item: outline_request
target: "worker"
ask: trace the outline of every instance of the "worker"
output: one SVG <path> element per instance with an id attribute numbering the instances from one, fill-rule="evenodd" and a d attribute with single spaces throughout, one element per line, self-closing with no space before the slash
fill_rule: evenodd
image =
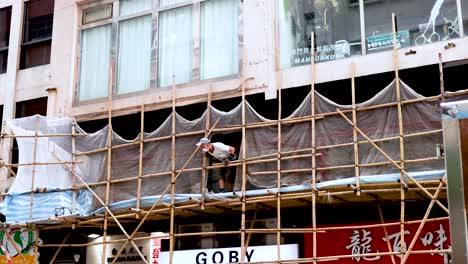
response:
<path id="1" fill-rule="evenodd" d="M 229 162 L 237 159 L 237 155 L 235 153 L 235 148 L 220 142 L 215 142 L 211 143 L 209 139 L 205 138 L 201 138 L 199 142 L 196 145 L 201 148 L 202 153 L 206 154 L 210 159 L 210 164 L 213 165 L 215 160 L 223 162 L 224 166 L 227 166 Z M 227 172 L 226 168 L 216 168 L 211 171 L 211 175 L 213 179 L 213 181 L 217 181 L 218 183 L 219 192 L 225 192 L 225 184 L 224 179 L 226 176 Z"/>

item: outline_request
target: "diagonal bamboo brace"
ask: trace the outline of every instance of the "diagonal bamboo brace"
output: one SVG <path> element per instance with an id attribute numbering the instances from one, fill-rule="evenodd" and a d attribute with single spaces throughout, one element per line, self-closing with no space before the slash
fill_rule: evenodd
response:
<path id="1" fill-rule="evenodd" d="M 437 204 L 448 214 L 449 214 L 449 210 L 438 200 L 425 188 L 416 180 L 412 177 L 396 162 L 383 150 L 371 139 L 361 130 L 340 110 L 338 108 L 337 111 L 349 124 L 353 126 L 356 130 L 360 134 L 372 145 L 387 159 L 394 165 L 407 177 L 412 181 L 414 182 L 416 186 L 420 188 L 429 198 L 434 199 Z"/>

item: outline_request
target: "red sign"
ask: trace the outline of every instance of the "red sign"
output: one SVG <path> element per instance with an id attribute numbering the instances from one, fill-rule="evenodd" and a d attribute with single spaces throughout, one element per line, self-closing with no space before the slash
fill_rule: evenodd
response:
<path id="1" fill-rule="evenodd" d="M 151 239 L 150 240 L 150 264 L 159 264 L 159 258 L 161 250 L 161 238 L 153 238 Z"/>
<path id="2" fill-rule="evenodd" d="M 368 228 L 363 225 L 359 228 L 335 230 L 329 230 L 317 233 L 317 257 L 335 256 L 342 255 L 352 255 L 372 253 L 382 253 L 389 252 L 389 245 L 392 252 L 400 252 L 400 225 L 386 226 L 388 237 L 385 236 L 384 228 L 380 226 Z M 450 249 L 450 243 L 449 225 L 448 220 L 440 220 L 442 221 L 427 222 L 419 235 L 415 244 L 412 250 L 445 250 Z M 391 256 L 356 256 L 352 258 L 342 258 L 332 262 L 343 264 L 368 263 L 375 263 L 392 264 Z M 438 254 L 411 254 L 405 263 L 412 264 L 428 263 L 435 264 L 444 264 L 444 257 L 442 253 Z M 419 227 L 419 223 L 413 224 L 405 224 L 405 242 L 402 248 L 408 248 Z M 304 240 L 304 254 L 306 258 L 313 258 L 313 237 L 312 233 L 306 233 Z M 394 255 L 395 263 L 400 263 L 400 255 Z"/>

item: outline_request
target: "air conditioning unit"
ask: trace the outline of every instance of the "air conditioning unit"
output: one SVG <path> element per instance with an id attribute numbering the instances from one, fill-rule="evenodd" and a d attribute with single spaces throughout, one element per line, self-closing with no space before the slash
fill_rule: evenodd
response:
<path id="1" fill-rule="evenodd" d="M 203 249 L 216 248 L 217 246 L 215 242 L 214 236 L 188 236 L 186 237 L 182 237 L 178 240 L 179 248 L 180 250 L 191 249 Z M 179 225 L 179 233 L 194 233 L 211 232 L 215 229 L 213 223 L 205 223 L 201 224 Z"/>

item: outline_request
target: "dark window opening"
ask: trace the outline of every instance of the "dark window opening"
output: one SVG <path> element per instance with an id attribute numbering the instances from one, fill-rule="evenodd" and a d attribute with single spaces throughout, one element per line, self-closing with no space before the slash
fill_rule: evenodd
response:
<path id="1" fill-rule="evenodd" d="M 0 9 L 0 74 L 5 73 L 7 69 L 8 52 L 9 40 L 10 32 L 11 16 L 11 12 L 12 8 L 10 7 L 5 7 L 7 8 Z"/>
<path id="2" fill-rule="evenodd" d="M 20 62 L 20 69 L 24 69 L 42 65 L 49 64 L 50 62 L 51 45 L 53 20 L 54 0 L 32 0 L 25 3 L 25 15 L 24 24 L 23 39 Z"/>
<path id="3" fill-rule="evenodd" d="M 48 101 L 46 97 L 40 98 L 16 103 L 16 111 L 15 118 L 21 118 L 31 116 L 36 114 L 46 116 L 47 112 L 47 101 Z M 18 145 L 16 140 L 14 140 L 12 152 L 12 164 L 17 164 L 19 160 L 19 150 Z M 17 172 L 17 168 L 13 166 L 12 170 L 16 173 Z"/>

